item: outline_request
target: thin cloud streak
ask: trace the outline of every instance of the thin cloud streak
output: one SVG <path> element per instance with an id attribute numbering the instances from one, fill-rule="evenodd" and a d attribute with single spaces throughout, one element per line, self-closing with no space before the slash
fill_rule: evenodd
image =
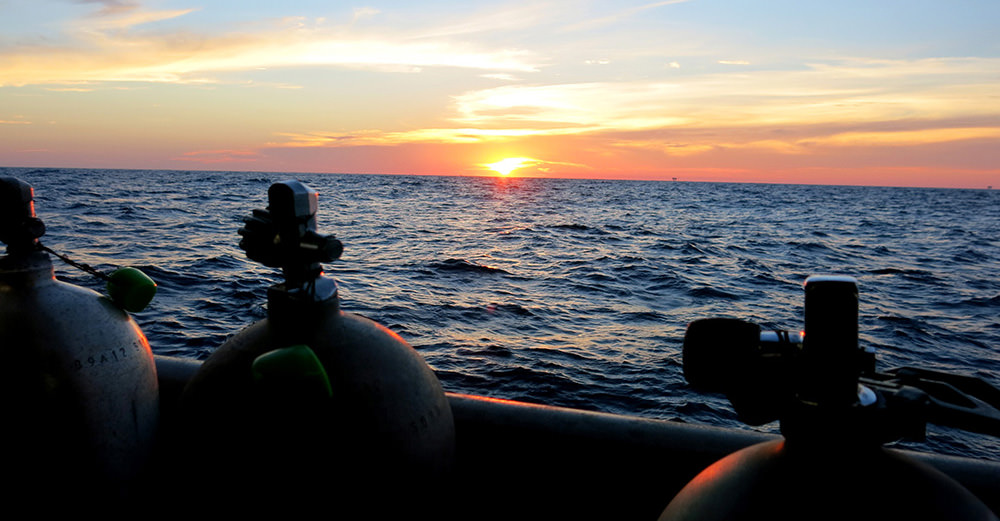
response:
<path id="1" fill-rule="evenodd" d="M 100 34 L 105 31 L 114 30 L 124 30 L 137 26 L 177 18 L 192 13 L 198 9 L 188 9 L 153 11 L 146 11 L 138 10 L 138 5 L 133 4 L 123 8 L 104 11 L 92 17 L 82 19 L 73 24 L 71 28 L 82 33 Z"/>
<path id="2" fill-rule="evenodd" d="M 428 38 L 422 36 L 356 35 L 342 27 L 328 27 L 320 20 L 305 22 L 298 18 L 282 20 L 274 27 L 257 32 L 232 32 L 212 35 L 183 32 L 153 33 L 129 31 L 133 26 L 182 17 L 196 10 L 143 11 L 121 8 L 112 15 L 89 17 L 72 21 L 66 34 L 68 42 L 61 45 L 27 45 L 2 54 L 7 64 L 0 73 L 0 86 L 92 82 L 215 83 L 212 73 L 255 69 L 336 66 L 350 68 L 412 72 L 424 67 L 454 67 L 500 72 L 531 72 L 539 69 L 531 53 L 520 49 L 486 49 L 475 44 Z M 374 11 L 356 12 L 355 20 L 375 15 Z"/>
<path id="3" fill-rule="evenodd" d="M 993 95 L 1000 59 L 962 59 L 951 60 L 883 61 L 877 63 L 850 61 L 809 66 L 795 71 L 764 70 L 733 75 L 717 74 L 687 77 L 670 82 L 604 82 L 545 85 L 511 85 L 467 93 L 456 97 L 456 123 L 470 128 L 537 128 L 552 132 L 580 132 L 707 128 L 771 127 L 797 125 L 821 127 L 836 124 L 853 124 L 912 119 L 914 114 L 924 114 L 924 119 L 968 117 L 990 117 L 1000 128 L 1000 97 Z M 886 81 L 903 76 L 905 81 Z"/>
<path id="4" fill-rule="evenodd" d="M 621 10 L 606 16 L 572 24 L 563 30 L 572 32 L 577 31 L 592 30 L 598 27 L 619 23 L 635 16 L 645 11 L 661 7 L 689 2 L 690 0 L 668 0 L 641 5 Z"/>

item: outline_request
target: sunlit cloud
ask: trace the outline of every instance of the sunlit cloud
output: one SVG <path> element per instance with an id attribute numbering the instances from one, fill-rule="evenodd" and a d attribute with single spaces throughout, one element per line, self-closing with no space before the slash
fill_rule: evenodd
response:
<path id="1" fill-rule="evenodd" d="M 115 2 L 116 8 L 111 9 L 105 8 L 93 16 L 79 20 L 72 24 L 73 28 L 80 31 L 95 33 L 110 30 L 120 30 L 144 24 L 173 19 L 193 12 L 198 9 L 186 9 L 151 11 L 142 10 L 137 4 Z"/>
<path id="2" fill-rule="evenodd" d="M 363 7 L 359 8 L 355 8 L 353 12 L 353 18 L 352 23 L 357 23 L 358 21 L 371 18 L 379 14 L 381 11 L 378 9 L 370 7 Z"/>
<path id="3" fill-rule="evenodd" d="M 300 148 L 346 146 L 364 146 L 390 144 L 394 143 L 387 139 L 384 132 L 377 130 L 361 130 L 347 133 L 321 132 L 280 132 L 275 134 L 283 140 L 268 143 L 264 146 L 275 147 Z"/>
<path id="4" fill-rule="evenodd" d="M 1000 118 L 1000 97 L 990 94 L 995 88 L 995 77 L 1000 69 L 1000 59 L 973 59 L 881 62 L 876 63 L 848 61 L 804 67 L 800 70 L 745 72 L 738 75 L 718 74 L 692 76 L 670 81 L 599 82 L 544 85 L 510 85 L 465 93 L 456 97 L 456 122 L 472 128 L 537 128 L 581 132 L 670 128 L 730 128 L 787 125 L 823 126 L 835 123 L 859 123 L 911 119 L 918 113 L 929 119 L 989 116 Z M 902 76 L 909 81 L 885 81 Z"/>
<path id="5" fill-rule="evenodd" d="M 505 31 L 523 31 L 536 25 L 549 23 L 553 20 L 561 20 L 565 15 L 566 6 L 558 2 L 522 2 L 518 3 L 490 5 L 485 8 L 475 8 L 471 14 L 467 13 L 454 14 L 450 13 L 436 13 L 432 21 L 425 20 L 425 24 L 418 29 L 400 28 L 396 32 L 401 32 L 412 38 L 443 39 L 468 39 L 485 34 L 494 34 Z"/>
<path id="6" fill-rule="evenodd" d="M 950 128 L 934 128 L 918 130 L 889 131 L 877 132 L 846 132 L 820 138 L 805 140 L 799 143 L 804 146 L 813 146 L 817 145 L 847 147 L 855 147 L 918 146 L 949 142 L 970 140 L 989 139 L 993 140 L 1000 139 L 1000 124 L 996 127 Z"/>
<path id="7" fill-rule="evenodd" d="M 542 85 L 520 84 L 471 91 L 455 96 L 450 120 L 454 127 L 367 130 L 346 132 L 281 132 L 267 147 L 279 148 L 378 146 L 419 143 L 463 144 L 499 142 L 535 137 L 576 136 L 599 137 L 605 148 L 654 151 L 666 157 L 688 157 L 724 150 L 787 155 L 809 154 L 818 150 L 861 146 L 896 147 L 1000 138 L 1000 99 L 988 93 L 993 89 L 992 76 L 1000 60 L 935 60 L 924 62 L 889 62 L 847 61 L 786 71 L 692 76 L 673 81 L 599 82 Z M 905 74 L 914 81 L 886 85 L 874 71 L 890 76 Z M 955 74 L 966 79 L 958 85 L 950 81 Z"/>
<path id="8" fill-rule="evenodd" d="M 684 139 L 682 135 L 671 138 L 649 139 L 633 136 L 628 139 L 609 140 L 609 145 L 619 148 L 643 149 L 660 152 L 666 156 L 679 157 L 691 156 L 716 151 L 747 151 L 786 155 L 808 155 L 824 149 L 831 150 L 854 147 L 868 148 L 903 147 L 913 147 L 972 140 L 1000 140 L 1000 126 L 981 128 L 937 128 L 889 131 L 832 132 L 828 135 L 802 138 L 793 136 L 785 139 L 765 139 L 733 140 L 739 137 L 739 133 L 726 133 L 724 137 Z"/>
<path id="9" fill-rule="evenodd" d="M 95 4 L 101 7 L 95 14 L 97 16 L 114 16 L 119 15 L 133 11 L 140 6 L 136 0 L 74 0 L 74 3 L 81 4 Z"/>
<path id="10" fill-rule="evenodd" d="M 283 140 L 266 143 L 265 147 L 298 148 L 370 146 L 388 146 L 412 143 L 478 143 L 487 141 L 534 136 L 551 136 L 551 132 L 538 129 L 484 129 L 462 128 L 430 128 L 401 131 L 365 130 L 349 132 L 282 132 L 275 134 Z"/>
<path id="11" fill-rule="evenodd" d="M 580 22 L 571 25 L 565 30 L 574 31 L 592 30 L 597 27 L 619 23 L 624 20 L 631 18 L 645 11 L 670 5 L 684 3 L 691 0 L 666 0 L 620 9 L 609 15 Z"/>
<path id="12" fill-rule="evenodd" d="M 514 75 L 506 73 L 489 73 L 480 75 L 480 76 L 484 78 L 488 78 L 502 81 L 509 82 L 519 81 L 518 77 Z"/>
<path id="13" fill-rule="evenodd" d="M 144 11 L 131 4 L 111 2 L 104 15 L 79 18 L 68 25 L 63 45 L 24 45 L 2 52 L 6 65 L 0 72 L 0 85 L 55 84 L 85 82 L 127 81 L 136 82 L 210 83 L 218 81 L 211 74 L 226 71 L 258 70 L 265 68 L 326 67 L 364 68 L 397 72 L 414 72 L 426 67 L 456 67 L 502 72 L 529 72 L 538 70 L 530 52 L 519 49 L 493 49 L 466 42 L 427 38 L 419 34 L 395 34 L 388 28 L 384 34 L 354 34 L 345 27 L 328 26 L 321 20 L 290 18 L 256 31 L 201 34 L 184 31 L 155 33 L 130 31 L 133 26 L 183 17 L 196 10 Z M 355 10 L 354 22 L 378 14 L 374 9 Z"/>
<path id="14" fill-rule="evenodd" d="M 696 155 L 718 149 L 719 145 L 716 143 L 701 144 L 692 142 L 679 142 L 666 139 L 647 139 L 636 138 L 632 139 L 612 139 L 608 141 L 608 146 L 618 148 L 645 150 L 661 153 L 667 156 L 679 157 Z"/>
<path id="15" fill-rule="evenodd" d="M 456 47 L 446 43 L 418 43 L 370 40 L 366 41 L 329 39 L 316 41 L 288 42 L 276 37 L 252 38 L 238 36 L 184 44 L 136 39 L 118 43 L 108 43 L 109 48 L 97 53 L 69 50 L 24 53 L 8 57 L 13 67 L 0 72 L 0 85 L 46 84 L 85 81 L 91 82 L 114 81 L 192 83 L 212 83 L 210 72 L 249 70 L 261 67 L 336 66 L 410 72 L 418 71 L 423 67 L 457 67 L 494 70 L 532 71 L 535 67 L 522 60 L 523 53 L 516 51 L 489 52 Z"/>
<path id="16" fill-rule="evenodd" d="M 178 157 L 174 158 L 175 160 L 206 164 L 247 163 L 257 161 L 261 156 L 261 152 L 254 150 L 206 150 L 202 151 L 194 151 L 185 153 Z"/>
<path id="17" fill-rule="evenodd" d="M 583 83 L 579 84 L 507 86 L 467 93 L 456 97 L 457 123 L 474 128 L 537 128 L 551 133 L 570 132 L 578 133 L 606 129 L 632 129 L 679 125 L 687 123 L 689 117 L 676 110 L 669 110 L 669 105 L 663 105 L 679 87 L 671 84 L 637 83 Z M 649 111 L 654 106 L 659 110 Z"/>

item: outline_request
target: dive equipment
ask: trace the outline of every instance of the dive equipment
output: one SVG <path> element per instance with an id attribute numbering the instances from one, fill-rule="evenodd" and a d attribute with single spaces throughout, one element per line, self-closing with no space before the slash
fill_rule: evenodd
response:
<path id="1" fill-rule="evenodd" d="M 0 239 L 7 244 L 6 256 L 0 257 L 0 350 L 3 354 L 0 366 L 0 412 L 4 419 L 4 455 L 0 464 L 10 478 L 0 493 L 18 505 L 48 499 L 73 502 L 101 497 L 117 502 L 132 496 L 151 456 L 158 423 L 158 381 L 153 356 L 146 338 L 132 318 L 112 301 L 91 290 L 57 280 L 48 254 L 41 249 L 38 239 L 45 233 L 45 226 L 35 214 L 33 187 L 15 178 L 0 178 Z"/>
<path id="2" fill-rule="evenodd" d="M 268 289 L 267 316 L 231 337 L 210 356 L 186 386 L 181 402 L 187 433 L 196 445 L 214 445 L 197 465 L 206 470 L 221 498 L 239 497 L 257 502 L 277 497 L 315 493 L 343 505 L 362 506 L 360 492 L 374 485 L 397 496 L 414 494 L 440 481 L 450 470 L 454 453 L 454 429 L 451 409 L 437 377 L 418 353 L 397 335 L 375 321 L 341 310 L 335 281 L 323 276 L 322 263 L 338 259 L 343 248 L 337 238 L 316 233 L 317 193 L 297 180 L 274 183 L 268 190 L 268 207 L 245 218 L 240 245 L 251 260 L 282 269 L 285 281 Z M 368 514 L 393 506 L 393 501 L 364 505 Z M 267 495 L 254 493 L 262 486 Z"/>
<path id="3" fill-rule="evenodd" d="M 742 421 L 756 426 L 778 419 L 784 439 L 756 444 L 733 453 L 708 467 L 685 486 L 663 511 L 660 520 L 769 519 L 837 518 L 852 519 L 997 519 L 987 506 L 961 485 L 939 471 L 882 445 L 905 437 L 922 438 L 926 423 L 933 415 L 939 404 L 929 396 L 936 393 L 913 375 L 880 375 L 874 371 L 874 354 L 858 346 L 858 291 L 855 279 L 841 276 L 812 276 L 805 283 L 805 330 L 800 334 L 777 332 L 762 333 L 758 325 L 734 319 L 710 319 L 695 321 L 687 330 L 683 347 L 685 377 L 695 389 L 725 393 Z M 965 424 L 998 434 L 996 389 L 991 392 L 959 412 L 960 406 L 943 405 L 953 415 L 966 417 Z M 975 386 L 967 385 L 967 391 L 976 392 Z"/>

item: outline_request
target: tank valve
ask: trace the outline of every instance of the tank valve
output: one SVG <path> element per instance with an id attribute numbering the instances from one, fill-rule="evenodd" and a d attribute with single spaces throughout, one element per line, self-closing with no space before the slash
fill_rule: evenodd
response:
<path id="1" fill-rule="evenodd" d="M 34 191 L 30 185 L 18 179 L 10 177 L 0 178 L 0 240 L 8 245 L 8 254 L 16 254 L 37 249 L 38 238 L 45 234 L 45 227 L 42 221 L 35 215 L 34 202 Z"/>
<path id="2" fill-rule="evenodd" d="M 26 183 L 15 178 L 0 178 L 0 240 L 8 245 L 9 264 L 31 263 L 31 253 L 48 252 L 61 260 L 106 282 L 107 295 L 118 305 L 129 312 L 140 312 L 146 308 L 156 294 L 157 284 L 139 269 L 131 267 L 120 268 L 109 275 L 99 271 L 88 265 L 77 262 L 41 244 L 39 239 L 45 232 L 45 224 L 35 215 L 33 188 Z"/>
<path id="3" fill-rule="evenodd" d="M 253 210 L 252 215 L 243 219 L 246 225 L 237 231 L 242 238 L 239 244 L 246 252 L 248 258 L 269 267 L 281 267 L 286 279 L 286 288 L 290 290 L 301 289 L 322 275 L 322 263 L 331 262 L 339 258 L 343 251 L 343 244 L 332 235 L 322 235 L 316 232 L 316 214 L 318 210 L 318 195 L 316 191 L 298 181 L 292 180 L 273 184 L 268 191 L 269 205 L 266 209 Z"/>

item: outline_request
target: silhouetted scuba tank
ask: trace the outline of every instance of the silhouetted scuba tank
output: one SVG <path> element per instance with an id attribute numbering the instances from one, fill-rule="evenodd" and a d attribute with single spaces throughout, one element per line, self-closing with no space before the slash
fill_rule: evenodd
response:
<path id="1" fill-rule="evenodd" d="M 858 347 L 858 292 L 855 280 L 845 276 L 810 277 L 805 284 L 805 333 L 763 332 L 756 324 L 725 318 L 698 320 L 689 325 L 684 342 L 684 369 L 687 382 L 699 389 L 726 394 L 742 421 L 757 426 L 779 419 L 784 439 L 750 446 L 725 457 L 700 473 L 674 497 L 660 517 L 661 521 L 688 520 L 825 519 L 996 520 L 989 508 L 951 477 L 882 444 L 904 437 L 923 437 L 925 418 L 921 409 L 928 396 L 913 388 L 886 384 L 885 391 L 859 384 L 861 375 L 874 375 L 874 354 Z"/>
<path id="2" fill-rule="evenodd" d="M 32 186 L 13 178 L 0 178 L 0 240 L 7 244 L 6 255 L 0 258 L 0 416 L 3 421 L 0 467 L 7 478 L 0 491 L 6 507 L 28 503 L 39 508 L 50 507 L 44 501 L 84 508 L 98 500 L 109 506 L 130 498 L 145 484 L 139 481 L 151 456 L 158 424 L 158 385 L 153 356 L 146 338 L 131 317 L 114 301 L 93 291 L 56 280 L 52 263 L 38 240 L 46 228 L 35 215 Z M 121 293 L 122 275 L 115 275 L 116 293 Z"/>
<path id="3" fill-rule="evenodd" d="M 450 405 L 435 374 L 417 352 L 400 337 L 378 323 L 340 309 L 336 283 L 322 274 L 321 263 L 338 259 L 343 247 L 338 239 L 316 233 L 317 192 L 297 181 L 284 181 L 269 187 L 269 206 L 245 219 L 240 245 L 249 258 L 271 267 L 282 267 L 285 281 L 268 289 L 267 317 L 238 332 L 212 354 L 185 387 L 182 400 L 187 435 L 198 460 L 193 466 L 219 499 L 240 498 L 255 502 L 278 500 L 282 494 L 298 496 L 316 494 L 338 507 L 363 501 L 369 517 L 406 493 L 412 498 L 415 491 L 439 486 L 453 465 L 454 427 Z M 371 502 L 372 490 L 389 494 L 388 499 Z"/>

